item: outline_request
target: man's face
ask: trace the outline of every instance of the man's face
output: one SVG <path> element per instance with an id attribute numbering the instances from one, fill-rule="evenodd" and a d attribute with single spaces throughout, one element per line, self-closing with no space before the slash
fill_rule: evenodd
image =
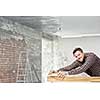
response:
<path id="1" fill-rule="evenodd" d="M 74 57 L 77 58 L 75 59 L 81 62 L 83 61 L 84 57 L 84 53 L 81 52 L 81 51 L 77 51 L 74 53 Z"/>

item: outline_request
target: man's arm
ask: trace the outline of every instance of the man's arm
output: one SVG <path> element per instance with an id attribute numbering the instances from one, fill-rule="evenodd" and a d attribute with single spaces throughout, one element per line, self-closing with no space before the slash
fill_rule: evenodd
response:
<path id="1" fill-rule="evenodd" d="M 92 53 L 86 58 L 86 61 L 83 65 L 71 70 L 72 71 L 68 71 L 68 74 L 71 75 L 78 74 L 84 72 L 94 64 L 96 60 L 96 56 Z"/>
<path id="2" fill-rule="evenodd" d="M 79 66 L 81 65 L 76 61 L 74 61 L 71 65 L 61 68 L 58 70 L 56 71 L 70 71 L 70 70 Z"/>

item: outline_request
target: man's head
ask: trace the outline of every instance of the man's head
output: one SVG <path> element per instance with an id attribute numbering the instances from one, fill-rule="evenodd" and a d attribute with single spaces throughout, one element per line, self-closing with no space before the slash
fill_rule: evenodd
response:
<path id="1" fill-rule="evenodd" d="M 76 48 L 73 50 L 73 54 L 76 59 L 77 60 L 81 62 L 82 62 L 84 58 L 84 54 L 82 49 L 80 48 Z"/>

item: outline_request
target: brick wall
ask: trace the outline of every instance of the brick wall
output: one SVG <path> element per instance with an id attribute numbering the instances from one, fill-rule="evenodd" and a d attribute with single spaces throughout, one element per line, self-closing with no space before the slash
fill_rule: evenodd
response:
<path id="1" fill-rule="evenodd" d="M 25 51 L 24 47 L 25 49 L 25 45 L 24 41 L 17 40 L 10 38 L 12 39 L 0 39 L 0 82 L 9 82 L 7 83 L 15 82 L 19 80 L 24 80 L 24 75 L 23 75 L 25 67 L 26 59 L 26 55 Z M 20 76 L 21 74 L 21 78 Z"/>
<path id="2" fill-rule="evenodd" d="M 17 44 L 15 42 L 15 45 L 19 44 L 20 45 L 20 43 L 25 44 L 27 45 L 24 47 L 20 46 L 19 45 L 19 48 L 23 47 L 22 48 L 20 52 L 20 55 L 18 54 L 21 60 L 20 60 L 18 64 L 20 64 L 17 66 L 21 66 L 23 61 L 24 65 L 23 64 L 23 68 L 25 66 L 26 68 L 24 73 L 23 71 L 23 75 L 20 75 L 19 79 L 17 76 L 16 82 L 23 82 L 23 80 L 24 78 L 25 80 L 24 82 L 27 83 L 41 82 L 42 77 L 41 76 L 41 33 L 36 32 L 35 30 L 31 28 L 24 25 L 22 25 L 16 22 L 6 19 L 2 17 L 0 17 L 0 36 L 2 40 L 5 39 L 5 40 L 8 39 L 11 41 L 15 41 L 10 39 L 12 38 L 16 40 Z M 25 41 L 26 42 L 22 41 L 19 41 L 20 38 L 20 40 L 24 39 Z M 24 57 L 25 55 L 27 59 L 24 59 Z M 24 63 L 26 61 L 28 63 Z M 17 49 L 19 50 L 18 47 Z M 13 66 L 15 66 L 14 64 Z M 25 77 L 24 75 L 25 73 Z"/>

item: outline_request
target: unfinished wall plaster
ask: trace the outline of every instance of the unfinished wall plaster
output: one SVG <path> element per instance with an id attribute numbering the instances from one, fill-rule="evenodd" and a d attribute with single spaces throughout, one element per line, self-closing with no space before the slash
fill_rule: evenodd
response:
<path id="1" fill-rule="evenodd" d="M 53 67 L 54 66 L 53 63 L 53 41 L 45 38 L 42 38 L 42 82 L 46 82 L 47 80 L 47 76 L 49 72 Z"/>
<path id="2" fill-rule="evenodd" d="M 67 62 L 67 58 L 65 54 L 62 52 L 62 48 L 59 47 L 61 47 L 61 43 L 62 39 L 58 37 L 52 36 L 52 39 L 48 38 L 42 38 L 42 82 L 47 82 L 47 78 L 48 74 L 50 71 L 51 70 L 56 70 L 60 68 L 65 66 Z"/>

